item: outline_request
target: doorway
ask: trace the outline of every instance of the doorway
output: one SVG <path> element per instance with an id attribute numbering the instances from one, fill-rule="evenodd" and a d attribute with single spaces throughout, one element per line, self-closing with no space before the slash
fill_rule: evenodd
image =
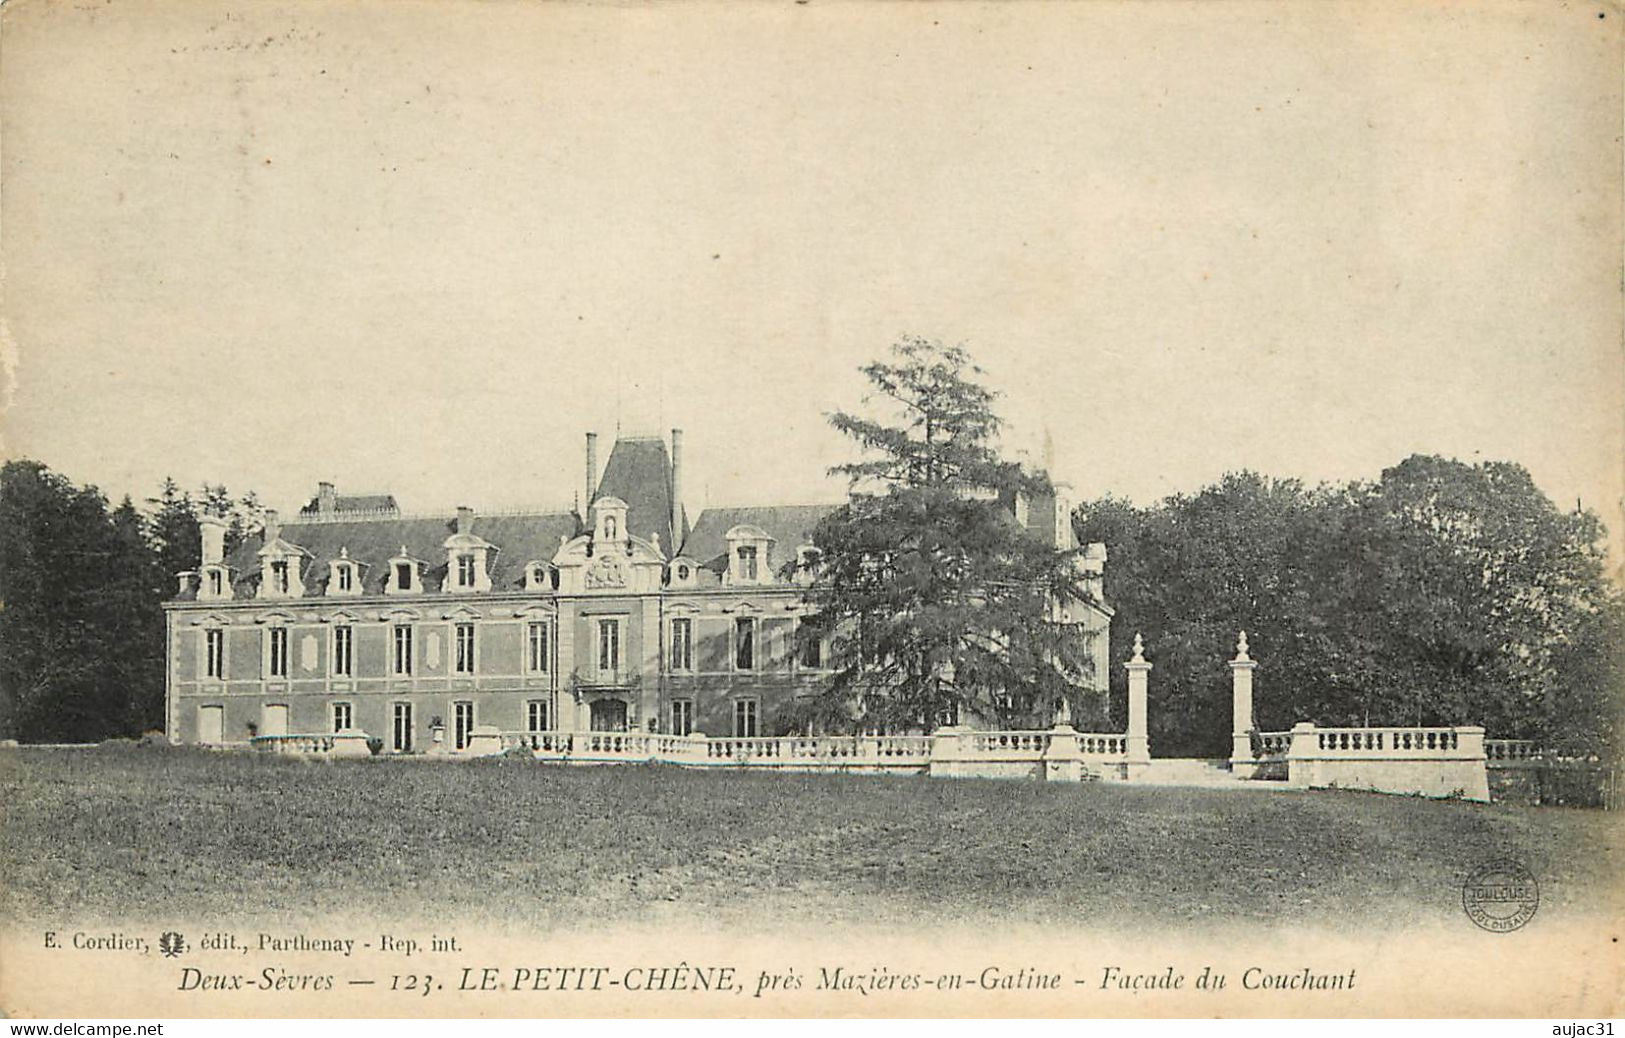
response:
<path id="1" fill-rule="evenodd" d="M 625 701 L 617 699 L 599 699 L 590 705 L 590 728 L 594 731 L 618 732 L 627 730 L 627 705 Z"/>

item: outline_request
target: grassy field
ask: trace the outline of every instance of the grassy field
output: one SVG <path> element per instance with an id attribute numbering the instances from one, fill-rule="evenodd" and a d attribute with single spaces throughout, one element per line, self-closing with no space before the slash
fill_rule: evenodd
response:
<path id="1" fill-rule="evenodd" d="M 1078 786 L 890 777 L 699 773 L 664 767 L 563 768 L 505 759 L 444 763 L 404 760 L 311 761 L 179 749 L 0 750 L 0 915 L 14 920 L 244 916 L 266 912 L 363 914 L 423 906 L 476 921 L 524 926 L 699 919 L 718 925 L 765 926 L 773 919 L 838 924 L 988 917 L 1011 922 L 1292 922 L 1348 912 L 1423 917 L 1459 914 L 1462 877 L 1482 860 L 1511 856 L 1524 862 L 1542 882 L 1542 911 L 1597 911 L 1621 874 L 1620 816 L 1604 812 L 1473 804 L 1334 792 L 1269 794 L 1097 784 Z"/>

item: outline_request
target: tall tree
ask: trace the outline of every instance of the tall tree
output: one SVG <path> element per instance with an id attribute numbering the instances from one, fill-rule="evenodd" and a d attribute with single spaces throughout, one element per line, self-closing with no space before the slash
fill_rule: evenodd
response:
<path id="1" fill-rule="evenodd" d="M 93 741 L 130 731 L 131 714 L 126 680 L 136 672 L 129 660 L 146 652 L 134 645 L 145 636 L 139 598 L 153 595 L 146 585 L 150 567 L 133 506 L 114 521 L 95 487 L 79 488 L 35 461 L 13 461 L 0 468 L 0 644 L 0 689 L 6 736 L 33 741 Z"/>
<path id="2" fill-rule="evenodd" d="M 1075 525 L 1081 539 L 1105 540 L 1113 551 L 1105 582 L 1118 644 L 1142 630 L 1156 660 L 1151 718 L 1153 747 L 1161 754 L 1222 753 L 1228 730 L 1229 681 L 1223 666 L 1238 628 L 1246 628 L 1262 667 L 1255 707 L 1260 727 L 1277 730 L 1304 719 L 1321 724 L 1483 724 L 1494 737 L 1535 737 L 1587 752 L 1616 738 L 1620 701 L 1622 615 L 1619 592 L 1604 578 L 1600 524 L 1588 513 L 1561 513 L 1520 467 L 1506 463 L 1470 464 L 1417 455 L 1386 471 L 1377 482 L 1313 488 L 1243 473 L 1229 476 L 1214 486 L 1143 509 L 1110 498 L 1080 506 Z"/>
<path id="3" fill-rule="evenodd" d="M 1076 629 L 1058 622 L 1056 601 L 1086 597 L 1073 553 L 1051 547 L 1016 523 L 1010 507 L 1016 494 L 1049 492 L 1047 478 L 1000 458 L 994 443 L 1001 423 L 993 410 L 995 394 L 977 381 L 982 374 L 962 348 L 908 337 L 894 346 L 890 359 L 862 368 L 874 390 L 865 399 L 871 414 L 835 413 L 829 421 L 861 447 L 868 457 L 832 469 L 850 480 L 850 502 L 821 521 L 813 536 L 818 562 L 811 598 L 815 608 L 801 636 L 830 640 L 834 679 L 807 711 L 813 724 L 924 728 L 971 714 L 991 719 L 1048 715 L 1063 702 L 1085 711 L 1089 664 Z"/>

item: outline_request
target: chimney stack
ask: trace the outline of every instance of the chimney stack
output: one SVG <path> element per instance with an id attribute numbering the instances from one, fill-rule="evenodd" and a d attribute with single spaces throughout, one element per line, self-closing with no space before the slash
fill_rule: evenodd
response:
<path id="1" fill-rule="evenodd" d="M 475 511 L 470 507 L 460 505 L 457 509 L 457 514 L 455 530 L 459 534 L 466 534 L 471 533 Z"/>
<path id="2" fill-rule="evenodd" d="M 582 506 L 586 511 L 590 512 L 596 491 L 597 470 L 597 434 L 593 432 L 586 432 L 585 485 L 585 498 Z"/>
<path id="3" fill-rule="evenodd" d="M 278 511 L 267 509 L 264 514 L 264 543 L 268 544 L 280 538 L 281 529 Z"/>
<path id="4" fill-rule="evenodd" d="M 682 492 L 683 430 L 674 427 L 671 431 L 671 549 L 674 553 L 680 549 L 683 541 L 682 518 L 683 513 Z"/>
<path id="5" fill-rule="evenodd" d="M 198 520 L 201 539 L 201 564 L 205 566 L 220 564 L 223 560 L 223 549 L 226 526 L 225 522 L 217 516 L 209 515 L 201 515 Z"/>
<path id="6" fill-rule="evenodd" d="M 318 515 L 325 516 L 332 515 L 336 510 L 336 491 L 335 484 L 331 482 L 318 482 L 317 507 Z"/>

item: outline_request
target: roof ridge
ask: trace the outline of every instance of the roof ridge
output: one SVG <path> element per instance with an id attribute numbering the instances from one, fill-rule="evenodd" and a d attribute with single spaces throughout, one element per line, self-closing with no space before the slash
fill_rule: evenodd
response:
<path id="1" fill-rule="evenodd" d="M 375 509 L 319 514 L 302 514 L 282 521 L 282 527 L 305 525 L 328 525 L 346 522 L 372 522 L 390 520 L 410 521 L 455 520 L 458 510 L 454 507 L 443 511 L 437 510 L 406 512 L 393 509 Z M 575 516 L 574 506 L 559 506 L 547 508 L 523 507 L 486 510 L 474 509 L 474 519 L 492 518 Z"/>

